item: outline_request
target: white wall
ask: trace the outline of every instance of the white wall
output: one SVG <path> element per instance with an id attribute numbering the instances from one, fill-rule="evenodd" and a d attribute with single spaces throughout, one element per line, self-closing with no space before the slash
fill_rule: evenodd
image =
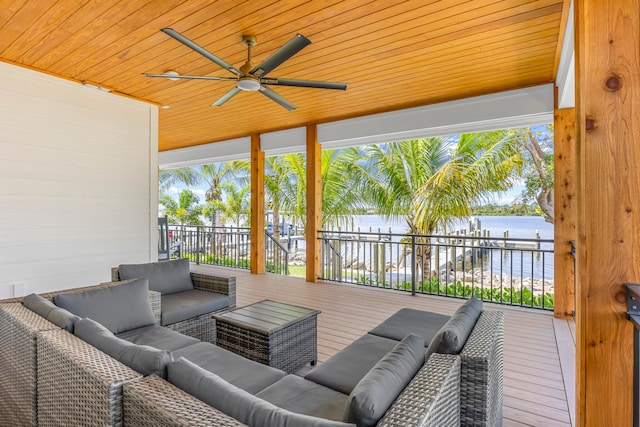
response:
<path id="1" fill-rule="evenodd" d="M 110 280 L 110 267 L 125 262 L 146 262 L 157 258 L 157 107 L 8 64 L 0 62 L 0 299 L 25 294 L 94 284 Z"/>

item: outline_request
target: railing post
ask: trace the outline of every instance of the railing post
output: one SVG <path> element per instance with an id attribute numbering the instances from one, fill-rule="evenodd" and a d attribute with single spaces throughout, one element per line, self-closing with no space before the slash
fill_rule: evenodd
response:
<path id="1" fill-rule="evenodd" d="M 200 265 L 200 226 L 197 226 L 196 233 L 196 264 Z"/>
<path id="2" fill-rule="evenodd" d="M 416 276 L 417 272 L 416 265 L 416 236 L 412 234 L 411 238 L 412 254 L 411 258 L 412 260 L 411 265 L 412 263 L 411 270 L 411 290 L 412 296 L 416 296 Z"/>

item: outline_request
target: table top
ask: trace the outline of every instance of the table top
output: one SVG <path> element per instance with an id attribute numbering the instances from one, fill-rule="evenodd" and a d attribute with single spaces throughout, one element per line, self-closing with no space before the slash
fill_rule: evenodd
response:
<path id="1" fill-rule="evenodd" d="M 217 320 L 221 320 L 240 327 L 269 335 L 290 325 L 297 322 L 320 313 L 320 310 L 311 309 L 280 302 L 269 300 L 264 300 L 256 303 L 219 314 L 212 315 Z"/>

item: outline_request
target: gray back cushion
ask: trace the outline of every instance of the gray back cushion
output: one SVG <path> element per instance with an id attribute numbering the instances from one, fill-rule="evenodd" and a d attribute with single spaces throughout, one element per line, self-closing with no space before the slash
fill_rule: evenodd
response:
<path id="1" fill-rule="evenodd" d="M 440 329 L 427 348 L 426 355 L 427 359 L 432 353 L 449 354 L 459 354 L 464 346 L 483 309 L 483 304 L 481 300 L 477 299 L 470 299 L 458 309 L 445 325 Z"/>
<path id="2" fill-rule="evenodd" d="M 154 263 L 134 264 L 123 264 L 118 267 L 120 279 L 125 280 L 146 277 L 149 281 L 149 289 L 165 294 L 169 294 L 189 290 L 193 290 L 193 284 L 191 280 L 190 271 L 189 260 L 185 258 L 181 259 Z"/>
<path id="3" fill-rule="evenodd" d="M 23 300 L 23 305 L 46 319 L 57 326 L 73 333 L 75 322 L 81 318 L 73 314 L 63 308 L 57 306 L 50 300 L 34 293 L 26 296 Z"/>
<path id="4" fill-rule="evenodd" d="M 424 338 L 410 333 L 374 366 L 356 386 L 349 396 L 345 410 L 344 420 L 355 424 L 359 427 L 374 426 L 384 415 L 395 400 L 409 383 L 424 363 Z"/>
<path id="5" fill-rule="evenodd" d="M 167 365 L 173 360 L 171 352 L 166 350 L 160 350 L 147 346 L 134 344 L 115 336 L 102 325 L 88 318 L 83 318 L 76 323 L 75 332 L 76 336 L 134 370 L 145 376 L 155 374 L 165 379 L 167 378 Z"/>
<path id="6" fill-rule="evenodd" d="M 349 424 L 294 413 L 278 407 L 247 392 L 232 385 L 213 373 L 205 370 L 182 357 L 168 365 L 168 380 L 175 385 L 193 396 L 241 422 L 250 426 L 289 427 L 344 427 Z"/>
<path id="7" fill-rule="evenodd" d="M 103 325 L 114 334 L 133 329 L 154 324 L 155 320 L 149 300 L 147 279 L 139 279 L 127 283 L 79 292 L 62 294 L 55 297 L 55 304 L 81 317 L 89 317 Z"/>

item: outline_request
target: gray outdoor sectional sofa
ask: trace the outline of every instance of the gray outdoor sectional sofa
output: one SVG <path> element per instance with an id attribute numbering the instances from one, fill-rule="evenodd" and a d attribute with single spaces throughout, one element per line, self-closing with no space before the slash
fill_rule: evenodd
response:
<path id="1" fill-rule="evenodd" d="M 0 301 L 0 364 L 4 368 L 0 381 L 0 419 L 8 425 L 121 425 L 144 426 L 170 425 L 261 426 L 412 426 L 500 425 L 502 402 L 502 313 L 483 311 L 478 300 L 467 302 L 453 317 L 404 308 L 302 378 L 249 360 L 214 345 L 157 324 L 158 306 L 149 303 L 148 278 L 104 284 L 42 296 L 31 295 L 20 301 Z"/>

